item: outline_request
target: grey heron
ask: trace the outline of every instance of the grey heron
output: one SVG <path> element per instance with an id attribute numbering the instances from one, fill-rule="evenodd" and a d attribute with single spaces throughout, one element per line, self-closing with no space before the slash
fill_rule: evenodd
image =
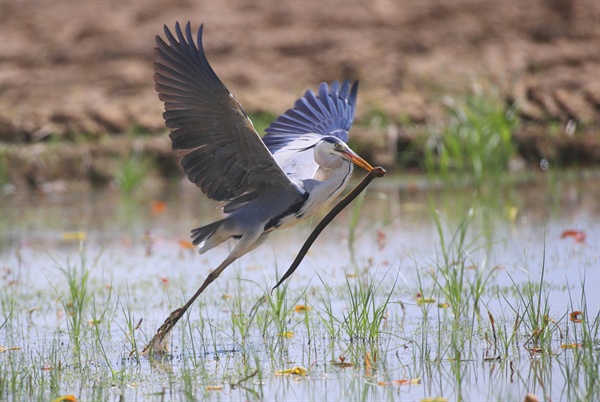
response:
<path id="1" fill-rule="evenodd" d="M 249 118 L 236 99 L 217 76 L 207 60 L 202 44 L 203 25 L 199 28 L 195 42 L 189 21 L 183 31 L 177 22 L 174 35 L 165 24 L 164 30 L 166 41 L 157 35 L 156 40 L 154 71 L 155 88 L 164 104 L 163 116 L 170 133 L 173 148 L 182 157 L 181 164 L 189 180 L 197 186 L 211 199 L 224 202 L 224 218 L 191 231 L 193 243 L 202 254 L 231 238 L 238 240 L 230 253 L 219 266 L 212 271 L 193 297 L 181 308 L 174 311 L 145 350 L 150 347 L 155 352 L 164 347 L 163 342 L 165 336 L 200 293 L 234 261 L 263 243 L 272 231 L 292 226 L 310 217 L 337 198 L 347 185 L 355 164 L 369 171 L 374 169 L 346 144 L 355 111 L 358 83 L 342 82 L 322 83 L 316 94 L 309 90 L 267 128 L 262 140 Z"/>

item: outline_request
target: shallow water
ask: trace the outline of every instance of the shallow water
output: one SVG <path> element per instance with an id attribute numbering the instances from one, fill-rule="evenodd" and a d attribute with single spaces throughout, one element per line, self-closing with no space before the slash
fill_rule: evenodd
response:
<path id="1" fill-rule="evenodd" d="M 426 189 L 423 179 L 386 179 L 373 182 L 360 209 L 355 202 L 326 229 L 289 281 L 284 303 L 289 312 L 280 323 L 282 329 L 294 331 L 293 339 L 278 338 L 276 327 L 263 331 L 251 325 L 244 339 L 230 324 L 237 308 L 245 315 L 286 270 L 317 220 L 274 234 L 266 244 L 236 262 L 202 295 L 172 338 L 172 358 L 159 362 L 129 357 L 127 318 L 142 323 L 135 333 L 139 347 L 146 342 L 170 312 L 194 292 L 209 271 L 227 255 L 229 244 L 200 256 L 187 246 L 189 230 L 219 217 L 219 209 L 188 184 L 151 187 L 127 199 L 115 191 L 43 194 L 19 193 L 3 197 L 0 242 L 3 326 L 0 330 L 0 346 L 22 348 L 0 354 L 2 376 L 22 364 L 30 369 L 35 399 L 72 393 L 82 399 L 147 400 L 214 399 L 319 400 L 417 400 L 435 397 L 470 400 L 522 400 L 527 391 L 556 400 L 586 395 L 583 390 L 598 385 L 586 370 L 574 365 L 573 351 L 560 346 L 580 335 L 581 328 L 568 320 L 570 312 L 586 309 L 585 323 L 599 322 L 600 300 L 600 176 L 595 172 L 553 174 L 476 191 L 466 186 L 455 189 Z M 65 267 L 78 267 L 83 254 L 90 272 L 89 289 L 97 304 L 109 306 L 100 337 L 107 357 L 81 352 L 87 357 L 85 376 L 75 374 L 82 363 L 74 361 L 64 296 L 68 291 Z M 463 258 L 468 260 L 464 283 L 471 283 L 479 276 L 486 279 L 478 306 L 468 306 L 465 316 L 455 320 L 439 285 L 444 281 L 434 274 L 446 249 L 461 222 L 470 216 Z M 532 352 L 525 325 L 505 352 L 489 347 L 492 330 L 487 313 L 508 333 L 517 316 L 524 318 L 527 307 L 517 290 L 529 282 L 542 286 L 541 296 L 548 316 L 562 331 L 552 331 L 551 344 L 541 353 Z M 369 279 L 378 286 L 376 304 L 391 294 L 380 336 L 374 343 L 349 338 L 341 323 L 350 313 L 350 288 Z M 1 399 L 17 400 L 30 388 L 3 383 Z M 333 340 L 322 319 L 328 305 L 333 310 L 339 335 Z M 276 371 L 294 366 L 307 367 L 308 376 L 277 376 Z M 228 386 L 252 373 L 251 366 L 262 371 L 235 388 Z M 330 363 L 343 356 L 354 365 L 346 369 Z M 445 338 L 465 334 L 460 350 Z M 313 307 L 308 313 L 293 313 L 296 303 Z M 585 233 L 585 239 L 562 235 L 568 230 Z M 443 236 L 437 229 L 432 211 L 438 210 Z M 420 303 L 417 294 L 437 299 L 432 303 Z M 62 361 L 62 369 L 42 370 L 43 366 L 55 364 Z M 82 316 L 87 323 L 94 315 L 88 307 Z M 351 241 L 352 218 L 360 215 Z M 222 390 L 207 391 L 207 386 L 226 384 Z M 392 383 L 402 379 L 416 379 L 412 384 Z M 98 350 L 88 339 L 83 347 Z M 595 338 L 595 354 L 600 347 Z"/>

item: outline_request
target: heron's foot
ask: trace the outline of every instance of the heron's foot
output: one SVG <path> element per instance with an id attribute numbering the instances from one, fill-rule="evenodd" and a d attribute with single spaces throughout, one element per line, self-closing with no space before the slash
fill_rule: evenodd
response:
<path id="1" fill-rule="evenodd" d="M 159 328 L 154 336 L 148 344 L 144 348 L 141 353 L 143 355 L 162 355 L 169 352 L 169 340 L 171 331 L 175 325 L 182 317 L 186 310 L 184 307 L 180 307 L 172 312 L 169 316 Z"/>

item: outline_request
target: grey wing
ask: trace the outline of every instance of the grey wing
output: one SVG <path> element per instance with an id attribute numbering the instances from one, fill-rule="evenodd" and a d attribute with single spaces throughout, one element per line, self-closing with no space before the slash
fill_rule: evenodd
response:
<path id="1" fill-rule="evenodd" d="M 164 29 L 168 44 L 157 35 L 156 40 L 154 71 L 155 87 L 165 106 L 164 119 L 171 132 L 172 147 L 183 157 L 181 163 L 190 181 L 194 183 L 210 198 L 219 201 L 230 200 L 243 194 L 257 190 L 265 186 L 278 186 L 293 192 L 299 191 L 281 169 L 257 133 L 248 117 L 234 97 L 216 75 L 209 64 L 202 47 L 202 25 L 198 31 L 196 48 L 188 21 L 184 35 L 178 22 L 175 28 L 176 38 L 165 25 Z"/>
<path id="2" fill-rule="evenodd" d="M 301 180 L 312 177 L 318 168 L 312 153 L 306 148 L 316 143 L 322 136 L 334 136 L 347 143 L 348 133 L 352 124 L 354 116 L 358 86 L 358 80 L 350 87 L 350 82 L 345 80 L 341 87 L 338 81 L 334 81 L 330 86 L 325 83 L 321 83 L 317 95 L 310 90 L 305 92 L 304 96 L 296 101 L 294 107 L 289 109 L 275 120 L 266 130 L 266 135 L 262 138 L 265 144 L 273 154 L 278 163 L 289 176 Z"/>

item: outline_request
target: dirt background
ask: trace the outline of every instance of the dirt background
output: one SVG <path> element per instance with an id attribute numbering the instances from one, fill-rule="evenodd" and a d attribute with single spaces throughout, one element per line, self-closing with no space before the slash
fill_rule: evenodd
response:
<path id="1" fill-rule="evenodd" d="M 170 151 L 161 114 L 163 108 L 154 91 L 152 63 L 155 34 L 162 34 L 162 26 L 191 20 L 193 29 L 205 23 L 204 46 L 213 68 L 249 112 L 282 113 L 307 88 L 315 89 L 321 81 L 360 79 L 358 119 L 364 119 L 376 111 L 389 117 L 399 128 L 398 140 L 401 151 L 423 132 L 418 126 L 444 124 L 446 100 L 463 95 L 475 87 L 498 90 L 507 104 L 517 102 L 523 124 L 516 135 L 524 159 L 559 158 L 566 164 L 600 164 L 600 0 L 444 1 L 315 1 L 71 1 L 1 1 L 0 11 L 0 149 L 10 181 L 34 183 L 66 177 L 77 178 L 111 176 L 99 166 L 110 159 L 109 154 L 141 146 L 168 159 Z M 375 161 L 389 162 L 388 130 L 356 129 Z M 132 140 L 126 133 L 133 131 L 156 134 Z M 165 161 L 165 169 L 175 166 Z"/>

